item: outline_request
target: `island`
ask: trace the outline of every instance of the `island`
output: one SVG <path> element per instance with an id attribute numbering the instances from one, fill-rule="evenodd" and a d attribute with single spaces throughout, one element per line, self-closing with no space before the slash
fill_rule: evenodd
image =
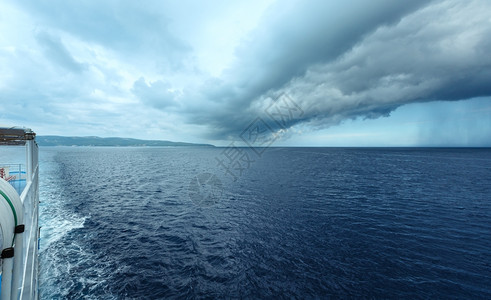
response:
<path id="1" fill-rule="evenodd" d="M 109 137 L 100 137 L 94 136 L 78 137 L 56 136 L 49 135 L 51 136 L 37 136 L 36 140 L 39 146 L 109 146 L 120 147 L 143 146 L 141 147 L 150 146 L 189 146 L 210 147 L 214 147 L 214 145 L 208 144 L 202 144 L 182 142 L 176 142 L 164 140 L 144 140 L 131 138 Z"/>

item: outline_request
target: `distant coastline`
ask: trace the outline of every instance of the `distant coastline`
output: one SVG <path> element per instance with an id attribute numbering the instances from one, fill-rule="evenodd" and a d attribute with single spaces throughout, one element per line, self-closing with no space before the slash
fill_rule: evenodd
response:
<path id="1" fill-rule="evenodd" d="M 201 144 L 181 142 L 177 142 L 162 140 L 143 140 L 130 138 L 110 137 L 106 138 L 94 136 L 80 137 L 52 136 L 37 136 L 36 140 L 39 146 L 99 146 L 132 147 L 138 146 L 142 147 L 151 146 L 188 146 L 211 147 L 215 147 L 214 145 L 208 144 Z"/>

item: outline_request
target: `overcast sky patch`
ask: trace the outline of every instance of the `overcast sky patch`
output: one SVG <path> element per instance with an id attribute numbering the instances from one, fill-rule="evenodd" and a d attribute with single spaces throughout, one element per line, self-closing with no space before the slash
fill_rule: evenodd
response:
<path id="1" fill-rule="evenodd" d="M 237 137 L 251 121 L 258 117 L 268 120 L 266 110 L 277 97 L 288 95 L 304 112 L 287 123 L 291 133 L 282 135 L 285 143 L 302 127 L 303 136 L 299 143 L 309 144 L 307 134 L 312 140 L 322 138 L 316 133 L 353 120 L 367 120 L 390 116 L 395 109 L 413 103 L 430 103 L 434 101 L 464 101 L 489 97 L 491 93 L 491 40 L 491 2 L 482 0 L 468 1 L 444 0 L 399 2 L 387 0 L 366 1 L 356 0 L 340 2 L 315 0 L 257 1 L 192 1 L 174 2 L 94 1 L 72 2 L 50 0 L 31 2 L 5 1 L 0 4 L 0 67 L 0 124 L 32 127 L 41 134 L 55 134 L 78 135 L 118 136 L 168 139 L 226 144 Z M 271 121 L 272 130 L 285 130 Z M 421 105 L 421 113 L 432 106 Z M 335 136 L 357 137 L 355 133 Z M 127 119 L 135 120 L 129 127 Z M 486 130 L 476 136 L 486 136 Z M 439 135 L 438 129 L 430 134 Z M 414 146 L 422 142 L 415 139 Z"/>

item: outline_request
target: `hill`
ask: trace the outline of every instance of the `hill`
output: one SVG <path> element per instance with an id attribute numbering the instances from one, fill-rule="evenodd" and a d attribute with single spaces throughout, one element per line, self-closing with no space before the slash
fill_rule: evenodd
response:
<path id="1" fill-rule="evenodd" d="M 49 136 L 48 136 L 37 136 L 36 140 L 39 146 L 122 146 L 120 147 L 129 146 L 191 146 L 214 147 L 212 144 L 199 144 L 180 142 L 175 142 L 163 140 L 144 140 L 129 138 L 110 137 L 106 138 L 98 137 L 94 136 L 82 137 Z"/>

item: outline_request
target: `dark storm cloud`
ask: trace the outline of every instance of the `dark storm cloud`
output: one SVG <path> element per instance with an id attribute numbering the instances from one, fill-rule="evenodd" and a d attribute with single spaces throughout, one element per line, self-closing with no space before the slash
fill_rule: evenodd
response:
<path id="1" fill-rule="evenodd" d="M 335 62 L 323 64 L 310 68 L 304 76 L 295 78 L 280 90 L 290 94 L 305 106 L 307 119 L 313 123 L 337 123 L 341 120 L 358 116 L 373 118 L 385 115 L 399 106 L 407 103 L 437 100 L 458 100 L 491 95 L 491 58 L 486 54 L 491 50 L 486 38 L 491 35 L 491 27 L 488 20 L 489 5 L 479 1 L 472 3 L 452 3 L 447 1 L 437 3 L 408 16 L 395 26 L 381 27 Z"/>
<path id="2" fill-rule="evenodd" d="M 213 125 L 213 137 L 235 136 L 257 112 L 253 109 L 253 101 L 268 92 L 279 88 L 295 77 L 302 76 L 311 65 L 334 60 L 359 42 L 363 37 L 381 26 L 397 23 L 402 17 L 420 7 L 424 1 L 399 2 L 389 1 L 372 1 L 368 6 L 366 1 L 350 1 L 348 5 L 329 1 L 282 1 L 270 8 L 259 27 L 240 46 L 236 51 L 237 61 L 233 66 L 224 72 L 223 81 L 214 84 L 207 81 L 202 96 L 211 101 L 222 103 L 222 107 L 210 114 L 192 114 L 193 121 Z"/>
<path id="3" fill-rule="evenodd" d="M 485 1 L 463 2 L 456 1 L 412 2 L 380 1 L 352 1 L 343 4 L 324 1 L 304 3 L 306 2 L 282 2 L 271 9 L 261 26 L 237 49 L 237 62 L 223 74 L 221 80 L 208 81 L 201 90 L 202 103 L 209 103 L 214 110 L 188 111 L 191 122 L 210 125 L 212 138 L 234 138 L 257 116 L 268 118 L 264 111 L 273 99 L 284 93 L 290 95 L 306 112 L 301 118 L 295 119 L 291 124 L 304 123 L 314 128 L 334 125 L 344 120 L 357 117 L 374 118 L 387 115 L 396 108 L 407 103 L 437 100 L 459 100 L 474 97 L 491 95 L 491 72 L 490 45 L 491 27 L 489 21 L 490 3 Z"/>

